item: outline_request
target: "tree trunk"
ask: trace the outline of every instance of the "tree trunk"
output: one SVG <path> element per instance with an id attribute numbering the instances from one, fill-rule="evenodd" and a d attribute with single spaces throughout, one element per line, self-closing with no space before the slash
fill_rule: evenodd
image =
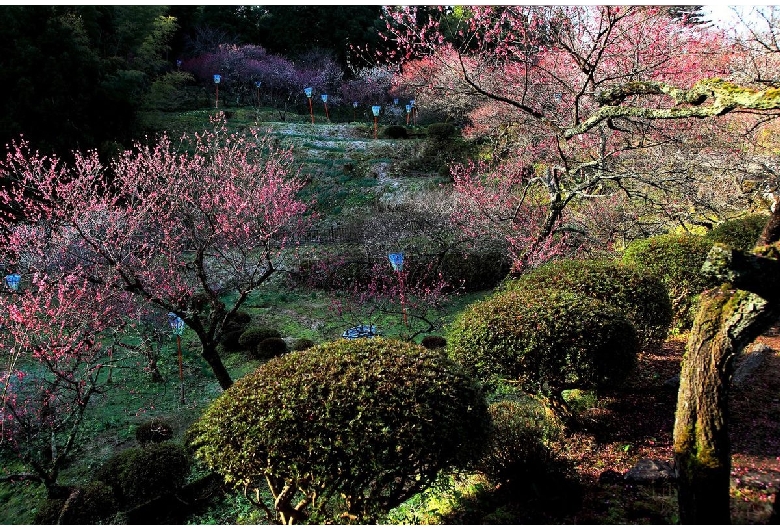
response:
<path id="1" fill-rule="evenodd" d="M 711 274 L 728 283 L 702 294 L 682 364 L 674 431 L 675 464 L 678 472 L 678 499 L 681 524 L 730 524 L 730 446 L 728 428 L 728 394 L 736 356 L 778 318 L 778 302 L 780 298 L 780 267 L 777 260 L 743 254 L 721 246 L 714 246 L 703 269 L 704 274 Z"/>
<path id="2" fill-rule="evenodd" d="M 223 390 L 226 390 L 232 386 L 233 382 L 232 378 L 225 367 L 219 354 L 216 348 L 216 343 L 210 341 L 202 340 L 202 357 L 208 363 L 217 379 L 220 386 Z"/>
<path id="3" fill-rule="evenodd" d="M 680 520 L 681 524 L 730 524 L 730 446 L 728 430 L 728 399 L 729 385 L 733 371 L 733 358 L 754 338 L 754 331 L 767 303 L 756 295 L 741 291 L 733 291 L 722 287 L 703 294 L 689 339 L 682 367 L 674 432 L 675 463 L 679 474 L 679 500 Z"/>

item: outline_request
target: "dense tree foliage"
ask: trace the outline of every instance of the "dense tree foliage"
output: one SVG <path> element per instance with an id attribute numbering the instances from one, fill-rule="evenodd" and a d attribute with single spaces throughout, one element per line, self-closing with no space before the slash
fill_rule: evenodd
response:
<path id="1" fill-rule="evenodd" d="M 17 204 L 24 215 L 0 218 L 6 236 L 0 247 L 0 255 L 27 277 L 52 271 L 79 276 L 114 291 L 132 293 L 140 302 L 177 315 L 196 333 L 203 347 L 201 353 L 224 389 L 233 384 L 216 348 L 249 295 L 282 266 L 282 253 L 291 234 L 303 221 L 307 205 L 296 198 L 305 183 L 298 178 L 289 149 L 277 148 L 255 131 L 228 134 L 223 117 L 215 119 L 214 128 L 196 136 L 185 135 L 178 145 L 165 136 L 152 146 L 139 145 L 125 152 L 108 167 L 102 164 L 95 153 L 75 153 L 76 162 L 72 165 L 31 152 L 27 142 L 16 143 L 0 166 L 0 173 L 9 183 L 9 189 L 0 191 L 6 204 Z M 229 289 L 239 294 L 228 306 L 220 297 Z M 84 312 L 81 320 L 89 322 L 89 312 Z"/>
<path id="2" fill-rule="evenodd" d="M 135 135 L 134 116 L 142 96 L 151 80 L 166 68 L 168 41 L 176 28 L 175 20 L 167 16 L 165 6 L 3 6 L 0 12 L 4 21 L 0 34 L 0 81 L 5 88 L 0 115 L 0 141 L 5 143 L 22 134 L 44 150 L 67 154 L 71 149 L 100 147 L 105 142 L 130 141 Z"/>
<path id="3" fill-rule="evenodd" d="M 22 134 L 41 149 L 65 156 L 73 149 L 100 148 L 102 152 L 111 153 L 114 141 L 126 145 L 139 136 L 137 113 L 144 103 L 154 82 L 176 69 L 176 62 L 215 53 L 223 46 L 249 45 L 262 46 L 272 54 L 286 59 L 307 61 L 305 54 L 315 49 L 333 57 L 340 70 L 347 69 L 350 45 L 370 45 L 374 50 L 379 43 L 377 27 L 381 10 L 379 6 L 243 6 L 228 5 L 182 6 L 62 5 L 58 6 L 2 6 L 0 10 L 4 23 L 0 31 L 0 79 L 6 95 L 0 104 L 0 141 L 4 144 Z M 294 87 L 299 92 L 304 84 Z"/>

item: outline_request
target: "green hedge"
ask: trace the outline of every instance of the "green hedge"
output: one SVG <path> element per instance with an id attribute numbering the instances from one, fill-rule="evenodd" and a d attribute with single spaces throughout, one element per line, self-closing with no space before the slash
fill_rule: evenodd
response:
<path id="1" fill-rule="evenodd" d="M 555 414 L 540 401 L 530 396 L 519 396 L 514 399 L 500 401 L 490 404 L 489 408 L 492 424 L 490 435 L 486 439 L 487 449 L 477 467 L 488 479 L 497 484 L 505 484 L 527 479 L 529 474 L 534 475 L 543 473 L 555 457 L 550 445 L 562 439 L 563 426 Z"/>
<path id="2" fill-rule="evenodd" d="M 527 392 L 548 397 L 565 408 L 561 393 L 570 388 L 597 389 L 621 383 L 635 365 L 638 341 L 634 325 L 619 310 L 605 303 L 583 295 L 550 289 L 527 290 L 513 290 L 496 293 L 489 298 L 471 305 L 458 315 L 448 331 L 448 354 L 471 373 L 487 382 L 503 379 L 515 380 Z"/>
<path id="3" fill-rule="evenodd" d="M 747 252 L 751 251 L 754 247 L 769 219 L 769 215 L 763 214 L 750 214 L 739 218 L 726 221 L 721 223 L 711 230 L 705 237 L 711 244 L 720 243 L 727 245 L 735 249 Z"/>
<path id="4" fill-rule="evenodd" d="M 441 354 L 410 343 L 377 338 L 335 341 L 275 358 L 234 384 L 212 404 L 191 429 L 189 436 L 197 457 L 232 483 L 266 487 L 266 475 L 272 483 L 296 485 L 317 498 L 300 517 L 311 522 L 344 522 L 340 514 L 350 513 L 356 522 L 370 522 L 432 483 L 441 469 L 463 465 L 479 456 L 482 439 L 489 425 L 485 399 L 476 383 L 457 365 Z"/>
<path id="5" fill-rule="evenodd" d="M 662 280 L 667 287 L 674 311 L 673 328 L 678 331 L 689 329 L 693 321 L 695 306 L 701 292 L 713 286 L 701 273 L 701 268 L 713 243 L 703 236 L 688 234 L 666 234 L 632 242 L 625 250 L 622 259 L 622 263 L 634 266 Z"/>
<path id="6" fill-rule="evenodd" d="M 639 268 L 604 259 L 594 260 L 567 259 L 546 264 L 504 284 L 503 290 L 526 290 L 549 288 L 578 293 L 597 299 L 613 306 L 626 315 L 637 331 L 640 344 L 640 348 L 652 350 L 660 347 L 666 339 L 672 322 L 672 305 L 665 284 L 656 277 L 642 272 Z"/>

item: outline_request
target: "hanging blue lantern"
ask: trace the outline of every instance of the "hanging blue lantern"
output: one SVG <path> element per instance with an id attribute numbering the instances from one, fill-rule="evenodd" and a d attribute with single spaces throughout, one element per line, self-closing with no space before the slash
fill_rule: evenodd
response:
<path id="1" fill-rule="evenodd" d="M 19 274 L 10 274 L 6 276 L 4 280 L 7 287 L 16 292 L 19 288 L 21 277 Z"/>

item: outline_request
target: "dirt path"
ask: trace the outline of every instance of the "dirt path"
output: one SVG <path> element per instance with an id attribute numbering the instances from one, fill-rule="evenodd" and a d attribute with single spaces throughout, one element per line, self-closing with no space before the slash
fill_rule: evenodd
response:
<path id="1" fill-rule="evenodd" d="M 661 352 L 641 355 L 641 376 L 632 381 L 627 390 L 608 397 L 601 408 L 591 410 L 585 417 L 593 427 L 573 437 L 569 456 L 579 462 L 578 470 L 582 479 L 590 485 L 581 511 L 571 517 L 570 523 L 613 524 L 668 524 L 676 521 L 676 489 L 670 485 L 646 488 L 603 480 L 624 473 L 644 458 L 671 462 L 673 458 L 672 437 L 677 394 L 673 379 L 678 373 L 685 347 L 685 337 L 678 337 L 667 342 Z M 771 516 L 775 494 L 780 487 L 780 329 L 775 327 L 755 341 L 771 347 L 772 352 L 746 383 L 732 390 L 730 397 L 730 434 L 732 446 L 732 523 L 737 524 L 766 524 Z"/>

